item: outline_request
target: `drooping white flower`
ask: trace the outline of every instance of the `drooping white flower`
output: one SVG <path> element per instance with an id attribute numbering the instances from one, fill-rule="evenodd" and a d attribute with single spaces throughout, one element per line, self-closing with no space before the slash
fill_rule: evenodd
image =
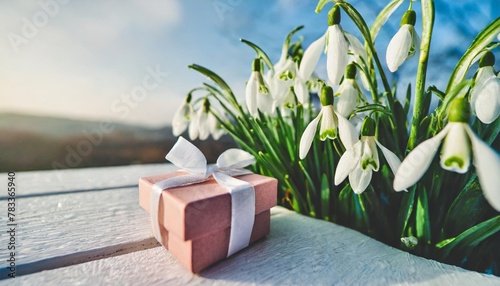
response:
<path id="1" fill-rule="evenodd" d="M 221 126 L 216 117 L 211 113 L 209 113 L 208 116 L 208 122 L 209 130 L 211 135 L 214 140 L 218 140 L 221 136 L 227 133 Z"/>
<path id="2" fill-rule="evenodd" d="M 326 47 L 327 61 L 327 73 L 330 84 L 337 85 L 340 83 L 346 67 L 349 62 L 349 56 L 348 52 L 351 47 L 355 47 L 362 46 L 357 39 L 353 36 L 344 32 L 340 24 L 340 9 L 338 6 L 334 6 L 328 16 L 329 26 L 325 34 L 311 44 L 304 53 L 299 69 L 299 77 L 307 81 L 310 78 L 318 62 L 321 55 Z M 352 52 L 355 54 L 360 54 L 360 52 Z"/>
<path id="3" fill-rule="evenodd" d="M 381 149 L 383 154 L 394 174 L 402 163 L 396 155 L 381 144 L 375 138 L 375 121 L 369 117 L 367 117 L 364 122 L 361 134 L 361 139 L 358 141 L 350 148 L 346 146 L 347 150 L 342 156 L 339 161 L 335 173 L 334 184 L 339 185 L 348 175 L 351 187 L 356 194 L 359 194 L 366 190 L 371 180 L 373 171 L 377 172 L 380 165 L 377 146 Z"/>
<path id="4" fill-rule="evenodd" d="M 475 85 L 472 91 L 471 102 L 471 106 L 478 119 L 485 124 L 489 124 L 496 120 L 500 113 L 500 78 L 496 76 L 493 66 L 495 60 L 494 56 L 491 52 L 487 52 L 480 61 L 479 67 L 475 81 Z"/>
<path id="5" fill-rule="evenodd" d="M 468 125 L 468 121 L 470 116 L 469 105 L 465 99 L 461 98 L 457 98 L 451 104 L 448 124 L 437 134 L 433 137 L 423 142 L 410 152 L 401 164 L 396 174 L 394 182 L 394 190 L 400 191 L 414 185 L 424 174 L 430 165 L 443 140 L 441 151 L 440 161 L 441 167 L 447 170 L 459 173 L 464 173 L 468 171 L 470 164 L 471 152 L 481 188 L 486 199 L 493 208 L 500 212 L 500 155 L 476 135 Z"/>
<path id="6" fill-rule="evenodd" d="M 198 128 L 199 130 L 198 121 L 198 113 L 201 111 L 199 110 L 197 111 L 193 111 L 190 116 L 190 120 L 188 130 L 188 132 L 190 140 L 195 140 L 198 136 L 199 133 Z"/>
<path id="7" fill-rule="evenodd" d="M 203 106 L 198 110 L 196 118 L 196 125 L 197 129 L 198 137 L 201 140 L 205 140 L 209 137 L 210 133 L 210 123 L 208 119 L 209 119 L 209 101 L 205 98 Z"/>
<path id="8" fill-rule="evenodd" d="M 322 106 L 320 111 L 316 118 L 311 121 L 306 128 L 300 140 L 299 151 L 299 158 L 304 159 L 310 148 L 316 134 L 319 125 L 320 125 L 319 132 L 320 139 L 324 141 L 328 138 L 333 139 L 337 138 L 337 126 L 340 139 L 345 146 L 352 146 L 358 137 L 354 128 L 350 122 L 345 118 L 336 113 L 333 107 L 333 89 L 329 86 L 324 86 L 321 91 L 320 99 Z"/>
<path id="9" fill-rule="evenodd" d="M 360 98 L 362 97 L 362 93 L 355 79 L 356 73 L 356 65 L 351 63 L 347 66 L 346 71 L 346 75 L 344 80 L 340 86 L 336 94 L 336 111 L 341 115 L 346 118 L 354 111 L 360 102 Z"/>
<path id="10" fill-rule="evenodd" d="M 191 100 L 191 94 L 189 94 L 186 98 L 182 105 L 178 108 L 174 114 L 172 122 L 173 134 L 176 137 L 180 135 L 184 132 L 185 132 L 189 125 L 191 116 L 194 112 L 193 108 L 190 102 Z"/>
<path id="11" fill-rule="evenodd" d="M 387 48 L 386 55 L 386 61 L 390 71 L 395 72 L 404 61 L 412 57 L 416 53 L 420 46 L 420 39 L 418 35 L 415 30 L 414 26 L 416 21 L 416 14 L 414 10 L 409 10 L 405 12 L 401 21 L 401 27 L 391 40 Z"/>
<path id="12" fill-rule="evenodd" d="M 273 103 L 273 99 L 269 91 L 267 84 L 264 80 L 261 73 L 261 66 L 260 59 L 258 58 L 253 62 L 251 75 L 247 83 L 245 92 L 246 96 L 246 101 L 247 107 L 249 111 L 252 116 L 258 116 L 258 109 L 265 114 L 273 114 L 275 107 Z"/>
<path id="13" fill-rule="evenodd" d="M 266 80 L 269 86 L 270 92 L 274 100 L 274 107 L 281 107 L 284 105 L 295 101 L 295 99 L 290 97 L 290 90 L 292 87 L 299 102 L 305 105 L 309 100 L 309 92 L 306 85 L 306 81 L 302 79 L 298 73 L 298 68 L 297 63 L 290 58 L 283 59 L 285 60 L 280 60 L 274 67 L 274 72 L 266 74 Z"/>
<path id="14" fill-rule="evenodd" d="M 205 98 L 201 107 L 195 112 L 191 113 L 191 119 L 189 123 L 189 138 L 192 140 L 198 139 L 202 140 L 206 140 L 211 135 L 216 140 L 220 138 L 226 132 L 220 126 L 218 122 L 216 117 L 211 113 L 210 108 L 210 104 L 209 99 Z"/>

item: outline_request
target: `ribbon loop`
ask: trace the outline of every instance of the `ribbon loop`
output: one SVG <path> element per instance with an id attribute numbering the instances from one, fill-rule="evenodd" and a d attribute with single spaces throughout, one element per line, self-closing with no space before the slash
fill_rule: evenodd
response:
<path id="1" fill-rule="evenodd" d="M 172 148 L 165 158 L 176 166 L 190 173 L 207 175 L 207 161 L 204 155 L 198 148 L 182 137 L 179 137 L 177 141 Z"/>
<path id="2" fill-rule="evenodd" d="M 217 161 L 217 166 L 222 169 L 226 169 L 227 168 L 231 169 L 238 168 L 243 168 L 254 163 L 255 163 L 255 158 L 249 153 L 242 150 L 233 148 L 234 149 L 229 149 L 222 153 L 219 157 Z"/>
<path id="3" fill-rule="evenodd" d="M 208 181 L 211 175 L 217 182 L 227 188 L 231 196 L 231 224 L 230 239 L 227 256 L 229 256 L 247 246 L 248 246 L 253 228 L 255 216 L 255 191 L 252 185 L 244 181 L 231 177 L 234 176 L 253 173 L 243 168 L 255 162 L 255 158 L 250 154 L 242 150 L 236 149 L 230 149 L 222 153 L 219 157 L 216 164 L 207 165 L 206 158 L 198 148 L 182 137 L 179 138 L 165 158 L 177 166 L 190 174 L 175 177 L 161 181 L 153 185 L 150 200 L 151 210 L 150 214 L 153 233 L 157 240 L 162 243 L 159 220 L 158 218 L 160 198 L 163 190 L 176 187 L 190 185 Z"/>

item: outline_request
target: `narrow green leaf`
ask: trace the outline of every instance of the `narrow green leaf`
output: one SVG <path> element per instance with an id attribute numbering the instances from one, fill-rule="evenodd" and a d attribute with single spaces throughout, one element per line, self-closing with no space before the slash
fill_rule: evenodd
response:
<path id="1" fill-rule="evenodd" d="M 371 37 L 374 42 L 381 28 L 386 22 L 389 18 L 397 9 L 404 1 L 405 0 L 393 0 L 379 13 L 372 25 L 370 29 Z"/>
<path id="2" fill-rule="evenodd" d="M 438 243 L 436 246 L 444 251 L 442 256 L 446 257 L 449 256 L 454 249 L 458 247 L 474 247 L 492 235 L 500 231 L 500 215 L 499 215 L 470 228 L 463 232 L 455 238 L 449 238 Z"/>
<path id="3" fill-rule="evenodd" d="M 446 89 L 446 93 L 448 93 L 458 85 L 465 77 L 475 57 L 486 47 L 491 43 L 500 32 L 500 17 L 493 21 L 484 29 L 478 34 L 470 46 L 459 61 L 456 66 L 451 76 Z"/>
<path id="4" fill-rule="evenodd" d="M 411 215 L 413 212 L 415 201 L 415 187 L 412 187 L 408 192 L 403 194 L 403 196 L 397 217 L 398 219 L 398 225 L 401 237 L 405 236 L 405 232 L 409 226 L 410 222 Z"/>
<path id="5" fill-rule="evenodd" d="M 321 11 L 327 3 L 331 2 L 335 3 L 337 1 L 333 0 L 319 0 L 317 6 L 315 10 L 315 13 L 320 13 Z"/>
<path id="6" fill-rule="evenodd" d="M 283 44 L 282 51 L 282 55 L 287 55 L 290 45 L 291 39 L 295 33 L 299 31 L 305 27 L 302 25 L 300 26 L 299 26 L 294 29 L 287 35 Z"/>
<path id="7" fill-rule="evenodd" d="M 428 205 L 427 192 L 425 188 L 418 191 L 418 195 L 416 213 L 416 230 L 417 238 L 422 238 L 428 243 L 430 243 L 431 237 L 430 228 L 431 230 L 429 215 L 429 209 Z"/>
<path id="8" fill-rule="evenodd" d="M 321 208 L 323 219 L 329 221 L 330 219 L 329 213 L 330 205 L 330 192 L 329 183 L 327 175 L 323 173 L 321 181 Z"/>
<path id="9" fill-rule="evenodd" d="M 248 45 L 249 46 L 254 49 L 257 54 L 257 57 L 261 58 L 271 71 L 272 70 L 274 69 L 273 65 L 271 61 L 267 55 L 260 47 L 253 43 L 249 41 L 244 39 L 240 39 L 240 41 Z"/>
<path id="10" fill-rule="evenodd" d="M 225 91 L 229 93 L 232 93 L 232 91 L 228 84 L 218 75 L 214 72 L 202 66 L 195 64 L 193 64 L 188 66 L 188 67 L 197 71 L 201 73 L 206 76 L 213 81 Z"/>

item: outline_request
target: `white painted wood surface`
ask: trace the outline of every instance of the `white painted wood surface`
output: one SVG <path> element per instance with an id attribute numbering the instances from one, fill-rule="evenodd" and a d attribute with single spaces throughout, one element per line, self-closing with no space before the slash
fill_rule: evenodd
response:
<path id="1" fill-rule="evenodd" d="M 152 165 L 19 173 L 17 179 L 19 183 L 18 200 L 18 275 L 15 280 L 6 279 L 5 262 L 7 255 L 6 250 L 0 251 L 0 280 L 0 284 L 27 285 L 167 285 L 250 285 L 254 284 L 337 285 L 500 285 L 500 278 L 470 271 L 417 257 L 385 245 L 352 230 L 330 223 L 305 217 L 279 207 L 272 209 L 272 222 L 270 236 L 196 276 L 182 268 L 172 256 L 151 238 L 147 214 L 138 205 L 136 181 L 141 176 L 171 171 L 173 166 L 165 164 Z M 0 240 L 6 244 L 6 215 L 1 211 Z M 0 186 L 6 186 L 6 174 L 0 174 Z M 6 209 L 6 202 L 4 198 L 0 202 Z"/>

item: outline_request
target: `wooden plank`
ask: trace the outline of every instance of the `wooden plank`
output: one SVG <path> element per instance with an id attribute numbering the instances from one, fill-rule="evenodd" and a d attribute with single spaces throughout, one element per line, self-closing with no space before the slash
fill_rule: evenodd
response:
<path id="1" fill-rule="evenodd" d="M 287 285 L 392 285 L 402 284 L 407 285 L 500 285 L 500 278 L 470 271 L 418 257 L 387 246 L 355 231 L 330 223 L 302 216 L 278 207 L 272 210 L 272 229 L 268 237 L 224 261 L 215 265 L 198 275 L 194 275 L 183 269 L 165 249 L 158 247 L 114 257 L 98 260 L 53 270 L 41 272 L 16 278 L 16 285 L 71 285 L 75 284 L 94 285 L 242 285 L 256 284 Z"/>
<path id="2" fill-rule="evenodd" d="M 175 171 L 177 168 L 171 164 L 160 164 L 137 165 L 113 167 L 91 168 L 56 170 L 22 172 L 16 173 L 16 180 L 18 185 L 17 198 L 30 197 L 48 194 L 62 194 L 80 192 L 84 192 L 90 190 L 106 190 L 112 188 L 121 188 L 125 187 L 136 186 L 140 177 L 150 175 L 166 173 Z M 7 186 L 7 173 L 0 173 L 0 188 L 2 189 Z M 0 193 L 0 200 L 6 200 L 6 193 Z"/>
<path id="3" fill-rule="evenodd" d="M 146 212 L 138 206 L 138 191 L 137 187 L 124 188 L 100 191 L 79 192 L 71 194 L 40 196 L 18 199 L 17 206 L 18 206 L 16 236 L 16 257 L 18 265 L 32 263 L 41 260 L 93 250 L 104 255 L 109 252 L 115 251 L 112 247 L 123 245 L 128 245 L 133 248 L 133 242 L 141 242 L 151 237 L 150 233 L 149 218 Z M 0 227 L 0 241 L 9 241 L 5 215 L 2 211 L 2 221 Z M 8 251 L 0 251 L 0 261 L 7 261 Z M 6 271 L 2 266 L 1 271 Z"/>

